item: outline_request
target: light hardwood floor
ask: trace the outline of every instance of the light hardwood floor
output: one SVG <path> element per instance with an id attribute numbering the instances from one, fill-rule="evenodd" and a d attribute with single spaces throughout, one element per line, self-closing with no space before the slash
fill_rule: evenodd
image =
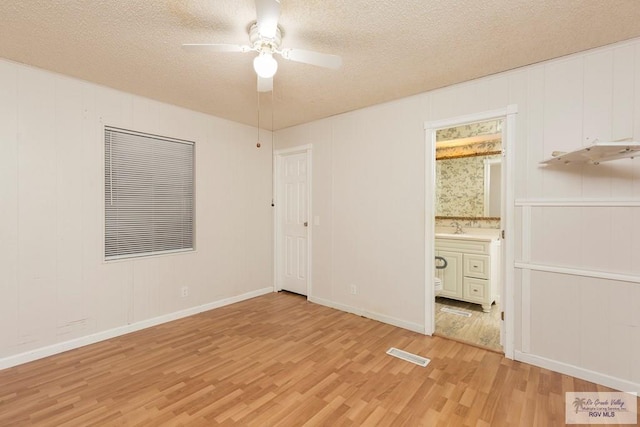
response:
<path id="1" fill-rule="evenodd" d="M 0 372 L 0 426 L 197 425 L 298 426 L 303 425 L 420 426 L 559 426 L 564 424 L 564 392 L 569 391 L 607 391 L 604 387 L 506 359 L 502 355 L 438 337 L 428 337 L 381 323 L 310 303 L 300 296 L 281 293 L 267 295 L 5 370 Z M 387 355 L 385 351 L 392 346 L 430 358 L 432 362 L 424 368 Z"/>

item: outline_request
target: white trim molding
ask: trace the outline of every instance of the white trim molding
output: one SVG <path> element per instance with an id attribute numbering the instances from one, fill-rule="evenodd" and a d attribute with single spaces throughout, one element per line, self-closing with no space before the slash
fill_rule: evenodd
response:
<path id="1" fill-rule="evenodd" d="M 301 145 L 285 149 L 274 150 L 274 154 L 275 156 L 282 155 L 294 154 L 307 152 L 312 150 L 312 144 L 303 144 L 305 145 Z"/>
<path id="2" fill-rule="evenodd" d="M 625 392 L 640 393 L 640 384 L 607 375 L 554 360 L 539 356 L 518 351 L 515 351 L 515 360 L 523 362 L 567 375 L 568 375 Z"/>
<path id="3" fill-rule="evenodd" d="M 518 199 L 515 201 L 515 205 L 521 207 L 640 207 L 640 200 L 636 199 L 609 199 L 605 198 L 581 199 L 573 199 L 569 198 L 565 199 L 553 199 Z"/>
<path id="4" fill-rule="evenodd" d="M 198 306 L 175 312 L 123 326 L 118 327 L 86 336 L 55 344 L 27 351 L 23 353 L 7 357 L 0 359 L 0 370 L 23 364 L 70 350 L 78 348 L 158 325 L 218 308 L 274 292 L 272 287 L 266 287 L 264 288 Z"/>
<path id="5" fill-rule="evenodd" d="M 435 260 L 435 202 L 434 189 L 436 188 L 435 165 L 436 129 L 429 124 L 425 123 L 425 219 L 424 239 L 425 249 L 425 302 L 424 309 L 425 317 L 423 329 L 423 334 L 431 336 L 435 331 L 435 297 L 434 284 L 435 270 L 434 263 L 429 260 Z"/>
<path id="6" fill-rule="evenodd" d="M 429 260 L 433 258 L 435 250 L 434 243 L 435 221 L 433 188 L 435 188 L 435 147 L 436 131 L 440 129 L 495 119 L 504 119 L 503 140 L 503 192 L 504 198 L 502 202 L 504 214 L 501 225 L 506 237 L 503 243 L 504 258 L 501 273 L 501 279 L 506 284 L 504 294 L 500 293 L 506 320 L 504 324 L 505 335 L 504 352 L 506 357 L 513 359 L 514 355 L 515 327 L 515 304 L 513 287 L 515 272 L 514 264 L 515 260 L 515 206 L 514 173 L 516 126 L 516 117 L 518 109 L 517 104 L 511 104 L 503 108 L 433 121 L 424 122 L 425 136 L 425 170 L 427 174 L 425 178 L 425 316 L 423 332 L 427 335 L 432 335 L 435 329 L 435 298 L 433 289 L 434 263 Z"/>
<path id="7" fill-rule="evenodd" d="M 347 305 L 333 302 L 325 299 L 309 296 L 307 301 L 314 303 L 364 317 L 401 328 L 413 331 L 413 332 L 424 333 L 424 329 L 423 325 L 417 323 L 409 322 L 389 316 L 374 312 L 372 312 Z"/>
<path id="8" fill-rule="evenodd" d="M 431 129 L 439 130 L 438 129 L 464 125 L 467 124 L 501 118 L 511 114 L 516 114 L 518 110 L 517 105 L 511 104 L 504 108 L 503 108 L 465 115 L 439 120 L 425 122 L 424 126 L 424 130 Z"/>
<path id="9" fill-rule="evenodd" d="M 521 343 L 522 351 L 526 353 L 530 353 L 531 333 L 531 283 L 530 270 L 523 270 L 521 276 Z"/>
<path id="10" fill-rule="evenodd" d="M 535 264 L 523 262 L 516 262 L 515 267 L 520 269 L 532 271 L 537 271 L 586 277 L 625 282 L 636 283 L 640 283 L 640 276 L 636 275 L 623 274 L 599 271 L 580 269 L 553 265 L 545 264 Z"/>

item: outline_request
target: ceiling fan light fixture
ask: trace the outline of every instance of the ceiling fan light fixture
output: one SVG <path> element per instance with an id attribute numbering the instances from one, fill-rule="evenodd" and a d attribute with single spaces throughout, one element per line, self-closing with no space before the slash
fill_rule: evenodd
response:
<path id="1" fill-rule="evenodd" d="M 265 78 L 272 78 L 275 74 L 277 70 L 278 66 L 277 62 L 273 57 L 272 53 L 266 53 L 262 52 L 257 56 L 254 59 L 253 63 L 254 69 L 258 76 Z"/>
<path id="2" fill-rule="evenodd" d="M 253 61 L 254 70 L 258 76 L 257 87 L 257 92 L 273 92 L 273 77 L 277 71 L 279 65 L 273 54 L 277 54 L 285 59 L 300 63 L 312 65 L 325 68 L 336 69 L 340 68 L 342 64 L 341 56 L 316 52 L 303 49 L 281 49 L 283 30 L 278 24 L 280 14 L 281 0 L 254 0 L 256 7 L 256 21 L 248 26 L 249 45 L 243 45 L 220 43 L 197 43 L 183 44 L 184 48 L 191 50 L 208 50 L 216 52 L 256 52 L 257 54 Z"/>

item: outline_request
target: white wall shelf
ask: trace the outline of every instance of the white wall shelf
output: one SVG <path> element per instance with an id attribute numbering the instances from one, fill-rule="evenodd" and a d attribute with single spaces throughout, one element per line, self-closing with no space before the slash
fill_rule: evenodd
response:
<path id="1" fill-rule="evenodd" d="M 596 142 L 593 144 L 581 149 L 570 152 L 554 152 L 552 157 L 540 162 L 541 165 L 558 165 L 591 163 L 596 165 L 602 162 L 626 158 L 631 158 L 640 155 L 640 142 Z"/>

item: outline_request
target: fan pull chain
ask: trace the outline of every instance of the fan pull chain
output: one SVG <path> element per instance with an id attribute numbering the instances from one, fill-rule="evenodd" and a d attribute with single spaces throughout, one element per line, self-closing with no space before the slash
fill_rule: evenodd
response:
<path id="1" fill-rule="evenodd" d="M 258 91 L 257 100 L 257 117 L 258 115 L 257 124 L 257 142 L 256 147 L 259 148 L 261 147 L 260 138 L 260 94 Z"/>
<path id="2" fill-rule="evenodd" d="M 274 124 L 274 95 L 274 91 L 272 87 L 271 96 L 271 148 L 272 152 L 271 161 L 272 188 L 272 199 L 271 206 L 273 207 L 275 206 L 274 201 L 275 186 L 274 165 Z"/>

